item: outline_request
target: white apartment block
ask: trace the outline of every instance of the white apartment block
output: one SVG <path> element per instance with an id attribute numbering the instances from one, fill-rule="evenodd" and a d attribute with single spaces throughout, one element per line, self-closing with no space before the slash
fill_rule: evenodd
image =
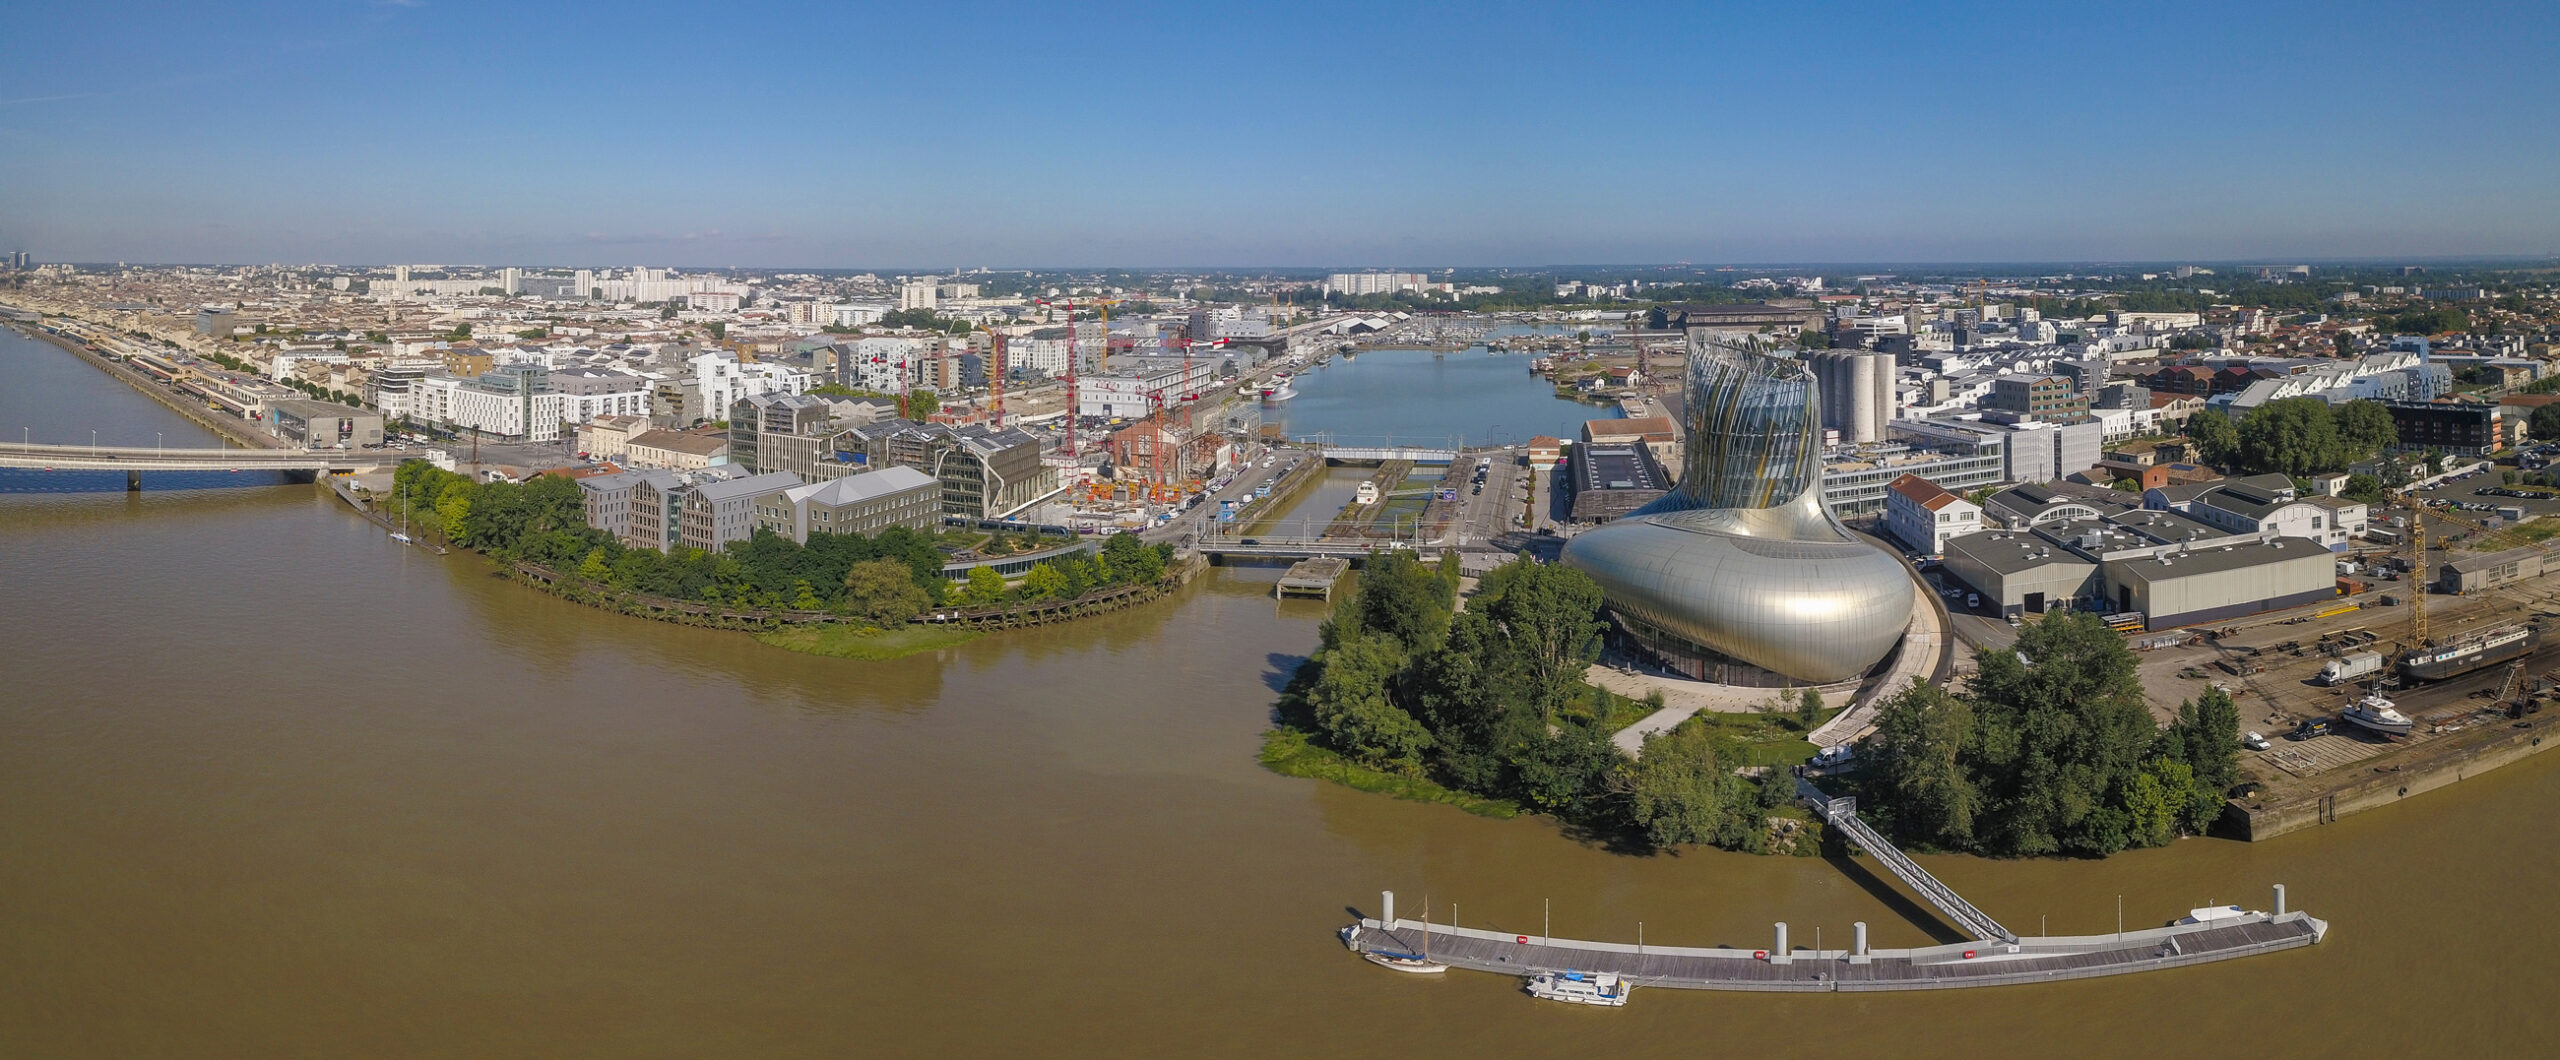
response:
<path id="1" fill-rule="evenodd" d="M 1079 379 L 1079 415 L 1130 418 L 1143 417 L 1158 408 L 1178 408 L 1185 397 L 1204 393 L 1216 373 L 1217 361 L 1201 359 L 1188 370 L 1174 368 L 1133 376 L 1098 376 Z"/>

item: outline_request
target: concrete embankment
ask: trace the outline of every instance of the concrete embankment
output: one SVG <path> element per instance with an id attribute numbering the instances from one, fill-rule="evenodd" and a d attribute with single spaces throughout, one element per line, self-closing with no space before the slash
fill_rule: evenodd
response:
<path id="1" fill-rule="evenodd" d="M 2337 820 L 2346 815 L 2379 807 L 2465 780 L 2535 755 L 2560 744 L 2553 715 L 2541 714 L 2457 734 L 2421 751 L 2352 772 L 2343 771 L 2322 777 L 2323 786 L 2275 802 L 2234 801 L 2227 810 L 2224 824 L 2251 841 L 2262 840 Z"/>
<path id="2" fill-rule="evenodd" d="M 31 338 L 47 342 L 81 358 L 154 400 L 233 443 L 247 448 L 281 448 L 280 440 L 258 433 L 240 420 L 218 414 L 200 404 L 187 401 L 149 378 L 112 359 L 91 351 L 81 344 L 32 326 L 12 322 L 11 326 Z"/>

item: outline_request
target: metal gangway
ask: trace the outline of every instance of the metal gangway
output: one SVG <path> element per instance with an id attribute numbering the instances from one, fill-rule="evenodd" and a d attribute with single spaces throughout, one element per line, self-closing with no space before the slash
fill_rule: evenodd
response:
<path id="1" fill-rule="evenodd" d="M 1884 866 L 1957 925 L 1978 940 L 2017 943 L 2018 937 L 1967 901 L 1912 860 L 1858 816 L 1854 798 L 1830 798 L 1808 780 L 1798 778 L 1799 795 L 1811 807 L 1823 813 L 1826 824 L 1841 831 L 1849 841 L 1873 854 Z"/>

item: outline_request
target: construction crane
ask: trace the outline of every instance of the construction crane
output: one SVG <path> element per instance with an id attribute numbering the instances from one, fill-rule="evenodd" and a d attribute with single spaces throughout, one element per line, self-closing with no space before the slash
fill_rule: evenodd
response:
<path id="1" fill-rule="evenodd" d="M 2431 511 L 2405 493 L 2394 493 L 2389 499 L 2411 511 L 2411 572 L 2412 582 L 2410 594 L 2412 611 L 2411 633 L 2414 651 L 2430 647 L 2426 610 L 2427 578 L 2425 519 Z"/>
<path id="2" fill-rule="evenodd" d="M 991 428 L 1002 431 L 1005 412 L 1004 401 L 1005 378 L 1008 368 L 1003 334 L 981 323 L 976 329 L 988 333 L 990 337 L 990 350 L 986 368 L 990 391 L 989 408 Z"/>
<path id="3" fill-rule="evenodd" d="M 1063 307 L 1067 315 L 1067 357 L 1065 382 L 1067 386 L 1066 428 L 1064 446 L 1070 456 L 1078 454 L 1077 422 L 1080 415 L 1079 360 L 1074 314 L 1078 304 L 1072 297 L 1062 302 L 1054 303 L 1047 299 L 1036 300 L 1042 307 Z M 1106 322 L 1104 357 L 1107 365 L 1108 338 Z M 1116 304 L 1116 300 L 1105 300 L 1111 304 Z M 1096 304 L 1088 300 L 1087 305 Z"/>

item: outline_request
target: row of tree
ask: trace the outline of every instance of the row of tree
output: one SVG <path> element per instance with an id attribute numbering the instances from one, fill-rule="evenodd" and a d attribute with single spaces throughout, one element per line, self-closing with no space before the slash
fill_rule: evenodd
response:
<path id="1" fill-rule="evenodd" d="M 2152 723 L 2135 671 L 2135 658 L 2119 637 L 2091 614 L 2054 612 L 2022 629 L 2013 649 L 1980 652 L 1979 671 L 1962 694 L 1919 682 L 1886 703 L 1878 716 L 1861 803 L 1899 839 L 1922 846 L 1995 855 L 2097 855 L 2167 843 L 2179 834 L 2200 834 L 2215 820 L 2238 777 L 2238 710 L 2219 690 L 2181 706 L 2176 720 L 2164 730 Z"/>
<path id="2" fill-rule="evenodd" d="M 2396 428 L 2388 409 L 2378 402 L 2363 399 L 2335 406 L 2315 396 L 2271 400 L 2249 411 L 2235 423 L 2228 416 L 2210 409 L 2197 412 L 2187 422 L 2186 433 L 2202 461 L 2243 474 L 2280 473 L 2298 477 L 2346 470 L 2351 464 L 2368 459 L 2398 442 Z"/>
<path id="3" fill-rule="evenodd" d="M 942 573 L 947 558 L 930 534 L 896 526 L 872 535 L 813 533 L 806 545 L 764 529 L 718 553 L 683 547 L 670 552 L 631 547 L 585 523 L 583 490 L 571 479 L 543 475 L 522 483 L 482 482 L 411 460 L 395 472 L 393 504 L 407 506 L 411 530 L 510 560 L 528 561 L 617 590 L 743 608 L 831 611 L 882 626 L 901 624 L 936 605 L 989 606 L 1012 601 L 1074 597 L 1117 584 L 1152 584 L 1164 577 L 1170 549 L 1124 533 L 1108 539 L 1098 555 L 1077 553 L 1036 564 L 1018 584 L 1009 585 L 991 570 L 979 567 L 961 586 L 952 586 Z"/>

